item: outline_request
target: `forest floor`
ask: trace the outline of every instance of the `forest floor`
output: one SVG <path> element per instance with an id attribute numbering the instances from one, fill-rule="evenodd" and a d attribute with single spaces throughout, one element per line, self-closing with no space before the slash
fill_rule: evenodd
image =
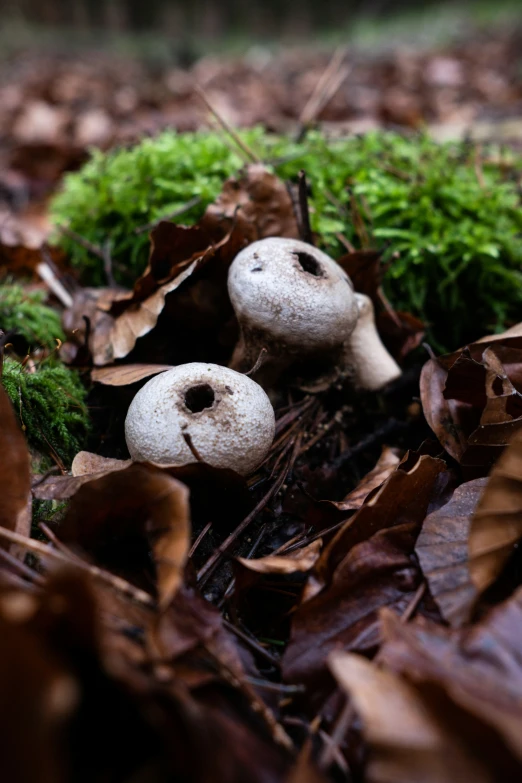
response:
<path id="1" fill-rule="evenodd" d="M 489 336 L 477 325 L 476 340 L 440 358 L 423 346 L 424 325 L 407 313 L 396 313 L 382 293 L 377 251 L 349 249 L 338 262 L 383 314 L 381 336 L 403 372 L 382 389 L 361 391 L 341 368 L 319 383 L 287 372 L 268 384 L 276 419 L 275 439 L 263 462 L 248 476 L 207 464 L 187 434 L 193 461 L 181 467 L 129 461 L 122 427 L 131 400 L 146 382 L 170 368 L 173 342 L 187 357 L 206 346 L 205 362 L 228 363 L 239 331 L 226 288 L 227 272 L 238 250 L 274 234 L 313 242 L 305 175 L 293 189 L 255 161 L 228 183 L 195 227 L 164 221 L 132 229 L 152 231 L 150 263 L 127 292 L 114 284 L 109 251 L 86 243 L 105 269 L 108 285 L 93 290 L 49 240 L 48 202 L 66 174 L 86 162 L 91 147 L 126 146 L 165 129 L 215 129 L 235 149 L 242 148 L 234 129 L 256 125 L 299 138 L 319 123 L 332 137 L 388 128 L 411 134 L 428 128 L 439 138 L 473 138 L 518 147 L 522 139 L 522 28 L 502 27 L 428 49 L 332 50 L 295 46 L 280 52 L 256 46 L 245 56 L 207 56 L 187 66 L 116 56 L 10 54 L 0 66 L 0 274 L 22 282 L 28 292 L 50 289 L 49 303 L 62 320 L 65 338 L 24 355 L 15 328 L 0 332 L 0 357 L 6 377 L 14 365 L 28 377 L 59 357 L 83 378 L 93 430 L 70 467 L 49 444 L 50 467 L 37 471 L 21 394 L 13 407 L 0 384 L 0 581 L 0 696 L 4 778 L 10 782 L 208 783 L 319 783 L 329 781 L 428 783 L 515 781 L 522 776 L 522 581 L 519 552 L 522 535 L 522 326 Z M 272 357 L 261 350 L 254 377 Z"/>

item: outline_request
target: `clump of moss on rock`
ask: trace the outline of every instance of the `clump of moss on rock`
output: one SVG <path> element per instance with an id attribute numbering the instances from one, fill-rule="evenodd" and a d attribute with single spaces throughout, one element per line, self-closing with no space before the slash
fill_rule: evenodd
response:
<path id="1" fill-rule="evenodd" d="M 358 248 L 363 240 L 353 213 L 356 207 L 372 245 L 384 247 L 385 290 L 395 307 L 420 316 L 428 325 L 430 338 L 438 349 L 452 349 L 487 332 L 503 329 L 511 320 L 518 320 L 522 301 L 522 217 L 517 172 L 520 160 L 499 155 L 498 150 L 481 151 L 464 142 L 439 144 L 423 135 L 408 136 L 377 131 L 360 137 L 332 141 L 313 131 L 299 144 L 284 138 L 271 137 L 256 129 L 243 133 L 244 138 L 281 178 L 295 180 L 300 169 L 305 169 L 311 186 L 311 220 L 321 246 L 335 256 L 345 252 L 338 235 L 342 234 Z M 242 160 L 214 133 L 178 134 L 169 132 L 129 149 L 96 154 L 81 171 L 69 175 L 52 208 L 55 222 L 67 226 L 98 246 L 109 240 L 116 278 L 123 284 L 131 284 L 147 263 L 148 233 L 136 233 L 137 228 L 199 198 L 199 203 L 177 219 L 181 223 L 194 223 L 219 193 L 224 179 L 239 169 Z M 75 241 L 62 236 L 60 242 L 75 264 L 82 269 L 86 283 L 104 284 L 103 264 Z"/>
<path id="2" fill-rule="evenodd" d="M 2 383 L 13 405 L 32 450 L 54 462 L 59 461 L 66 467 L 70 465 L 75 455 L 82 447 L 89 429 L 89 418 L 85 402 L 86 391 L 77 373 L 61 363 L 56 363 L 52 366 L 41 365 L 30 371 L 27 366 L 12 358 L 6 357 L 3 364 Z"/>
<path id="3" fill-rule="evenodd" d="M 26 341 L 29 350 L 34 350 L 41 347 L 51 349 L 56 347 L 56 339 L 65 340 L 59 313 L 44 304 L 47 292 L 39 290 L 27 290 L 17 284 L 0 284 L 0 326 L 5 332 L 13 330 Z"/>

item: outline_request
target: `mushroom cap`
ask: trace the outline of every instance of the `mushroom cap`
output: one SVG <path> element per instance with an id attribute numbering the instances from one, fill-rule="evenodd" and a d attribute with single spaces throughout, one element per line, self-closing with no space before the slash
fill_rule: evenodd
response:
<path id="1" fill-rule="evenodd" d="M 275 430 L 275 418 L 273 408 L 264 390 L 247 376 L 219 365 L 195 362 L 179 366 L 158 375 L 146 383 L 134 398 L 129 408 L 125 423 L 125 437 L 132 459 L 172 465 L 183 465 L 197 461 L 184 437 L 184 433 L 189 435 L 193 446 L 202 459 L 215 467 L 232 469 L 243 475 L 249 474 L 263 461 L 271 446 Z"/>
<path id="2" fill-rule="evenodd" d="M 295 239 L 272 237 L 254 242 L 238 254 L 230 267 L 228 277 L 228 290 L 235 312 L 245 333 L 260 333 L 294 351 L 313 353 L 338 346 L 345 341 L 354 329 L 358 316 L 358 309 L 350 279 L 344 270 L 330 257 L 311 245 Z"/>

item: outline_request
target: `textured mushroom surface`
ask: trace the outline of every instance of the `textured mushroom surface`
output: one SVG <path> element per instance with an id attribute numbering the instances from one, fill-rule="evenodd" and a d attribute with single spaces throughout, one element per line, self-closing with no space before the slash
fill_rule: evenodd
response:
<path id="1" fill-rule="evenodd" d="M 333 259 L 313 246 L 299 240 L 273 237 L 254 242 L 238 254 L 230 267 L 228 279 L 229 294 L 245 338 L 282 344 L 283 349 L 303 354 L 327 350 L 343 343 L 352 332 L 358 317 L 358 309 L 351 283 L 346 273 Z"/>
<path id="2" fill-rule="evenodd" d="M 250 378 L 233 370 L 213 364 L 201 363 L 189 363 L 174 368 L 152 378 L 137 394 L 130 405 L 125 424 L 125 436 L 132 459 L 174 465 L 182 465 L 195 462 L 196 457 L 185 439 L 187 435 L 195 450 L 203 460 L 216 467 L 232 469 L 243 475 L 249 474 L 263 461 L 271 446 L 275 430 L 275 418 L 272 406 L 264 390 Z"/>

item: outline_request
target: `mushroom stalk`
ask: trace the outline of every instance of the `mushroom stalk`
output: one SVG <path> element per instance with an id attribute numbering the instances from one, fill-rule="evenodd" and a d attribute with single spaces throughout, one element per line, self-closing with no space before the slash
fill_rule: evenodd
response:
<path id="1" fill-rule="evenodd" d="M 369 391 L 374 391 L 379 389 L 401 376 L 401 369 L 382 343 L 376 327 L 373 303 L 369 297 L 363 294 L 356 293 L 359 316 L 355 328 L 346 343 L 344 360 L 348 371 L 352 377 L 354 386 Z"/>

